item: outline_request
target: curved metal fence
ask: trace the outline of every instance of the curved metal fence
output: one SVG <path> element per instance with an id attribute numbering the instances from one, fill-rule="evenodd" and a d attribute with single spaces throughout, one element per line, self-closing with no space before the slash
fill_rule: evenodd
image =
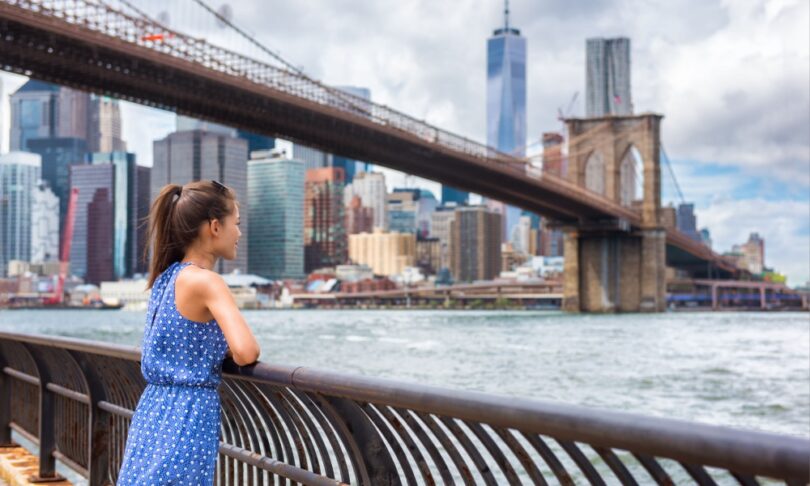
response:
<path id="1" fill-rule="evenodd" d="M 260 364 L 242 368 L 227 359 L 219 391 L 221 399 L 221 440 L 216 472 L 216 484 L 406 485 L 423 484 L 661 484 L 758 484 L 777 481 L 791 486 L 810 482 L 810 440 L 580 407 L 354 376 L 299 367 Z M 53 336 L 0 333 L 0 444 L 11 442 L 11 429 L 39 446 L 41 478 L 55 475 L 55 460 L 61 461 L 96 485 L 114 483 L 122 460 L 128 425 L 145 383 L 140 372 L 138 348 Z"/>

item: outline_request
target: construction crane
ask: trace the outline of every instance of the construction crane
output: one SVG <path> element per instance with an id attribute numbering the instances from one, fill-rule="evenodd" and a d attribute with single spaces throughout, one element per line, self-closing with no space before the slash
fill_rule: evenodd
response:
<path id="1" fill-rule="evenodd" d="M 43 305 L 62 305 L 64 302 L 64 283 L 66 279 L 69 265 L 72 238 L 73 234 L 75 215 L 79 192 L 79 189 L 74 187 L 70 192 L 66 218 L 60 249 L 60 268 L 57 282 L 52 296 L 43 299 Z"/>
<path id="2" fill-rule="evenodd" d="M 579 92 L 577 90 L 573 95 L 565 111 L 562 110 L 562 106 L 558 108 L 558 120 L 564 124 L 564 120 L 570 116 L 573 109 L 574 104 L 578 97 Z"/>

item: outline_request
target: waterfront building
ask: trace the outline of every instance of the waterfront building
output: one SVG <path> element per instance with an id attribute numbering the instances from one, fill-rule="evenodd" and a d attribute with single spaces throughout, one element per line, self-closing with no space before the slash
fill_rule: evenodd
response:
<path id="1" fill-rule="evenodd" d="M 249 227 L 249 205 L 247 199 L 247 175 L 248 141 L 222 133 L 199 130 L 172 132 L 164 138 L 153 142 L 153 165 L 151 173 L 151 201 L 155 198 L 163 186 L 170 183 L 183 184 L 200 180 L 217 180 L 234 191 L 239 202 L 240 215 L 244 230 L 237 256 L 233 261 L 219 259 L 215 270 L 221 273 L 229 273 L 235 270 L 247 272 L 248 258 L 249 235 L 245 234 Z"/>
<path id="2" fill-rule="evenodd" d="M 349 258 L 353 263 L 369 265 L 375 274 L 389 276 L 400 274 L 405 268 L 414 264 L 416 253 L 416 236 L 412 233 L 389 232 L 376 227 L 373 233 L 362 233 L 349 236 Z"/>
<path id="3" fill-rule="evenodd" d="M 326 167 L 317 169 L 310 169 L 306 171 L 304 192 L 304 249 L 305 273 L 324 267 L 332 267 L 346 262 L 347 254 L 347 245 L 345 225 L 345 208 L 343 199 L 344 181 L 344 174 L 341 168 Z"/>
<path id="4" fill-rule="evenodd" d="M 765 241 L 757 232 L 750 233 L 748 241 L 742 244 L 733 246 L 732 253 L 741 255 L 739 262 L 739 266 L 744 269 L 755 275 L 761 275 L 765 269 Z"/>
<path id="5" fill-rule="evenodd" d="M 586 117 L 598 117 L 610 115 L 631 115 L 633 111 L 631 92 L 631 62 L 630 39 L 623 37 L 617 38 L 591 38 L 586 40 L 586 55 L 587 59 L 586 78 Z"/>
<path id="6" fill-rule="evenodd" d="M 112 304 L 123 304 L 126 309 L 135 310 L 146 310 L 151 293 L 147 286 L 148 282 L 144 277 L 137 279 L 129 279 L 114 281 L 104 281 L 100 282 L 99 291 L 100 296 L 103 301 Z"/>
<path id="7" fill-rule="evenodd" d="M 31 223 L 31 250 L 30 261 L 40 263 L 58 261 L 60 248 L 59 229 L 60 222 L 59 217 L 59 198 L 55 195 L 46 182 L 40 181 L 34 190 L 32 196 Z"/>
<path id="8" fill-rule="evenodd" d="M 479 280 L 490 280 L 499 274 L 501 269 L 501 241 L 502 215 L 483 206 L 467 206 L 456 208 L 454 219 L 451 223 L 452 252 L 451 257 L 451 269 L 454 279 L 461 282 Z"/>
<path id="9" fill-rule="evenodd" d="M 335 276 L 341 283 L 341 291 L 344 291 L 343 287 L 346 282 L 357 282 L 363 280 L 374 278 L 374 274 L 370 266 L 363 264 L 345 264 L 335 266 Z"/>
<path id="10" fill-rule="evenodd" d="M 261 151 L 253 151 L 247 165 L 248 175 L 248 207 L 250 208 L 248 238 L 248 272 L 271 279 L 304 279 L 304 198 L 305 170 L 303 161 L 286 158 L 281 152 Z"/>
<path id="11" fill-rule="evenodd" d="M 32 227 L 32 212 L 34 205 L 34 196 L 41 177 L 41 159 L 39 155 L 30 153 L 16 151 L 0 155 L 0 278 L 7 275 L 9 262 L 13 260 L 21 260 L 28 263 L 31 259 Z"/>

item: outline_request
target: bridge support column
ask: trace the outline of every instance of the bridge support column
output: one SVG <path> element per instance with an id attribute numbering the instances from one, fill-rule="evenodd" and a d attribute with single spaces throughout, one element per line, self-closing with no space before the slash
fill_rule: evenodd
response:
<path id="1" fill-rule="evenodd" d="M 665 231 L 656 229 L 631 233 L 623 232 L 601 232 L 587 233 L 575 230 L 567 230 L 565 236 L 565 254 L 563 310 L 571 312 L 660 312 L 666 308 L 665 252 Z"/>

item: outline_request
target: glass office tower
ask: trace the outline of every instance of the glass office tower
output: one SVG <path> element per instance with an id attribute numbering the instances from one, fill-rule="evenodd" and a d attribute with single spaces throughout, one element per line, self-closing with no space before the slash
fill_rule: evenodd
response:
<path id="1" fill-rule="evenodd" d="M 518 29 L 509 26 L 509 11 L 506 7 L 504 27 L 495 30 L 487 42 L 487 144 L 503 152 L 516 156 L 524 156 L 526 141 L 526 41 Z M 487 201 L 487 205 L 502 214 L 504 225 L 502 237 L 503 241 L 507 241 L 514 227 L 518 224 L 521 212 L 519 208 L 494 201 Z"/>

